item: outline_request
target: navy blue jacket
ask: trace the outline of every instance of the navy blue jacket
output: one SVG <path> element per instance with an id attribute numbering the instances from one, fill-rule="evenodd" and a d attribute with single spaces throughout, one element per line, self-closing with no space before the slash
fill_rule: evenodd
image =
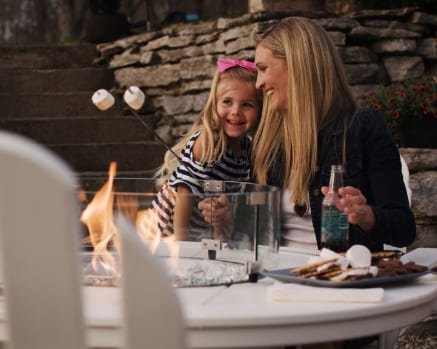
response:
<path id="1" fill-rule="evenodd" d="M 368 204 L 372 207 L 376 220 L 374 228 L 370 232 L 365 232 L 356 225 L 350 225 L 349 244 L 364 244 L 372 251 L 382 251 L 384 243 L 400 247 L 409 245 L 414 241 L 416 232 L 414 216 L 409 206 L 408 199 L 402 176 L 400 157 L 397 147 L 392 140 L 390 132 L 383 117 L 379 112 L 369 109 L 359 109 L 349 117 L 346 135 L 346 156 L 344 185 L 359 188 L 367 200 Z M 319 148 L 318 169 L 314 177 L 310 180 L 309 189 L 309 197 L 313 224 L 317 241 L 320 249 L 321 213 L 321 208 L 323 197 L 320 188 L 328 185 L 331 165 L 336 164 L 342 164 L 343 154 L 343 138 L 344 132 L 343 121 L 339 120 L 337 125 L 333 125 L 330 129 L 319 135 Z M 278 159 L 276 168 L 269 173 L 269 185 L 274 185 L 283 188 L 283 162 Z"/>

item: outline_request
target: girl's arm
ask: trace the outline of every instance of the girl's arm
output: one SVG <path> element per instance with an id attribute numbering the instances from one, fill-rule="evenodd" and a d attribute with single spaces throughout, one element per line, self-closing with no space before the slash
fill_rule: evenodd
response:
<path id="1" fill-rule="evenodd" d="M 178 185 L 176 189 L 177 192 L 173 216 L 174 235 L 176 240 L 186 240 L 188 237 L 188 229 L 190 220 L 192 213 L 194 201 L 190 191 L 186 186 Z M 194 144 L 192 149 L 194 161 L 200 161 L 201 156 L 202 152 L 202 140 L 204 136 L 204 132 L 202 132 L 196 140 Z"/>
<path id="2" fill-rule="evenodd" d="M 174 235 L 176 240 L 186 240 L 188 236 L 188 230 L 190 219 L 192 214 L 193 206 L 193 198 L 190 191 L 186 187 L 182 186 L 178 186 L 177 191 L 176 200 L 174 210 L 174 219 L 173 223 L 174 227 Z"/>
<path id="3" fill-rule="evenodd" d="M 234 219 L 233 210 L 236 208 L 231 206 L 228 199 L 225 195 L 220 195 L 219 197 L 213 198 L 207 198 L 202 200 L 198 205 L 199 210 L 200 210 L 205 221 L 209 224 L 214 225 L 214 238 L 217 239 L 224 240 L 231 239 L 234 228 Z"/>

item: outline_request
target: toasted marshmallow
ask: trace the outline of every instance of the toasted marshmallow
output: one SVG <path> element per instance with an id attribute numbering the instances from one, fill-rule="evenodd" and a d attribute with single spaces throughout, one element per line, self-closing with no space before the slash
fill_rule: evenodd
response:
<path id="1" fill-rule="evenodd" d="M 110 108 L 114 105 L 114 97 L 107 90 L 103 89 L 99 89 L 93 94 L 92 99 L 93 104 L 99 109 L 99 110 L 104 111 Z"/>
<path id="2" fill-rule="evenodd" d="M 124 96 L 124 100 L 132 109 L 137 110 L 141 109 L 141 108 L 144 104 L 145 99 L 145 95 L 144 94 L 139 87 L 135 86 L 131 86 L 125 91 Z"/>

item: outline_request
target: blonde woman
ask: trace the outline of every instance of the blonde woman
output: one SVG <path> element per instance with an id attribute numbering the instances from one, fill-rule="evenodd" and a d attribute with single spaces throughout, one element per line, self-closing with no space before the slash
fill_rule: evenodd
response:
<path id="1" fill-rule="evenodd" d="M 331 165 L 342 164 L 345 169 L 344 187 L 340 190 L 342 209 L 347 213 L 350 225 L 349 244 L 363 244 L 373 251 L 383 250 L 383 243 L 401 247 L 411 244 L 415 237 L 415 221 L 409 206 L 407 194 L 402 178 L 400 156 L 382 116 L 374 110 L 357 108 L 347 82 L 343 66 L 336 49 L 327 32 L 313 20 L 297 17 L 291 17 L 280 21 L 262 35 L 256 47 L 255 62 L 258 70 L 257 87 L 264 91 L 265 101 L 262 118 L 254 140 L 253 174 L 258 182 L 278 186 L 284 189 L 283 204 L 284 217 L 282 238 L 284 244 L 320 249 L 321 211 L 322 199 L 327 190 Z"/>
<path id="2" fill-rule="evenodd" d="M 321 246 L 321 210 L 323 195 L 327 193 L 331 165 L 341 164 L 345 168 L 344 187 L 340 189 L 342 210 L 347 214 L 350 225 L 349 234 L 349 244 L 363 244 L 373 251 L 381 251 L 384 243 L 400 247 L 410 245 L 415 237 L 415 223 L 402 177 L 400 156 L 382 116 L 374 110 L 357 108 L 347 82 L 343 66 L 336 49 L 327 32 L 316 22 L 307 18 L 291 17 L 279 22 L 264 33 L 257 44 L 255 62 L 258 70 L 257 87 L 263 90 L 265 97 L 263 113 L 254 141 L 253 173 L 258 183 L 265 183 L 283 188 L 283 201 L 282 244 L 317 251 Z M 341 343 L 326 343 L 313 346 L 317 348 L 357 348 L 372 339 L 364 338 Z"/>
<path id="3" fill-rule="evenodd" d="M 219 59 L 217 63 L 217 71 L 213 80 L 207 103 L 189 132 L 172 150 L 166 153 L 163 165 L 157 173 L 158 181 L 161 188 L 153 204 L 158 213 L 159 219 L 159 227 L 163 235 L 174 235 L 177 240 L 186 240 L 189 232 L 195 235 L 205 230 L 205 222 L 197 208 L 193 210 L 193 194 L 199 194 L 203 192 L 201 181 L 211 179 L 233 181 L 248 181 L 250 176 L 251 142 L 249 135 L 253 133 L 258 123 L 262 104 L 262 94 L 256 91 L 255 87 L 256 77 L 256 68 L 253 62 L 234 59 Z"/>

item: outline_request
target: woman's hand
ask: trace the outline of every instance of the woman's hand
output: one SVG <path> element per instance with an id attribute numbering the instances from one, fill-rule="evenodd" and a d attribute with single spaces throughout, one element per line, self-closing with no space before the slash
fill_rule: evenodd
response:
<path id="1" fill-rule="evenodd" d="M 231 237 L 233 228 L 233 217 L 230 203 L 225 195 L 222 195 L 218 197 L 208 198 L 203 200 L 199 202 L 198 207 L 202 214 L 206 222 L 214 226 L 215 228 L 215 238 L 224 239 L 228 239 Z"/>
<path id="2" fill-rule="evenodd" d="M 373 211 L 369 205 L 367 205 L 367 201 L 366 197 L 362 194 L 360 190 L 354 187 L 349 186 L 338 189 L 341 199 L 336 202 L 337 207 L 348 215 L 348 220 L 350 224 L 354 224 L 359 226 L 365 231 L 370 231 L 373 227 L 375 223 L 375 217 Z M 328 192 L 328 187 L 324 186 L 321 190 L 325 196 Z"/>

